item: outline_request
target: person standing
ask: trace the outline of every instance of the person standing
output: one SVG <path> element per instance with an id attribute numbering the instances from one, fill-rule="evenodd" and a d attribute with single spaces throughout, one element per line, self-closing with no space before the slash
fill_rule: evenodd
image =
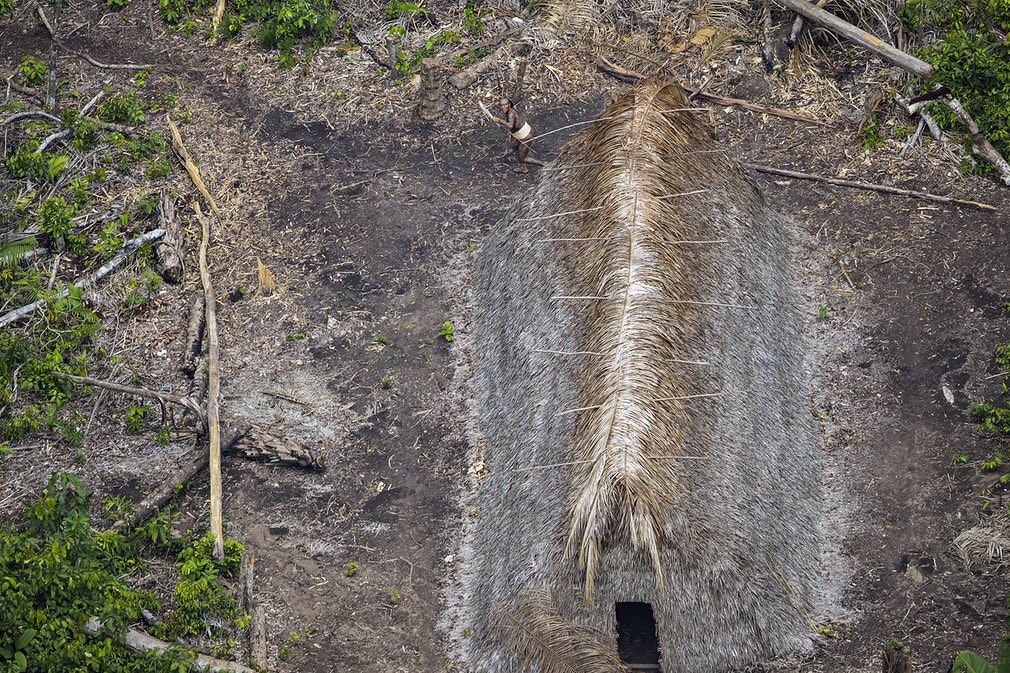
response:
<path id="1" fill-rule="evenodd" d="M 499 125 L 512 136 L 512 146 L 519 163 L 513 170 L 518 173 L 528 173 L 527 165 L 545 166 L 544 162 L 529 157 L 533 138 L 531 126 L 523 115 L 519 112 L 508 98 L 501 98 L 499 105 L 503 117 L 492 116 L 490 121 Z"/>

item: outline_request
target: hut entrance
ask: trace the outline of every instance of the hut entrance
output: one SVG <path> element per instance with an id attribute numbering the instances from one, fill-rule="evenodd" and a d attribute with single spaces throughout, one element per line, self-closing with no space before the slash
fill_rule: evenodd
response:
<path id="1" fill-rule="evenodd" d="M 616 602 L 617 639 L 618 655 L 633 671 L 660 671 L 660 655 L 656 624 L 652 608 L 649 603 L 635 602 Z"/>

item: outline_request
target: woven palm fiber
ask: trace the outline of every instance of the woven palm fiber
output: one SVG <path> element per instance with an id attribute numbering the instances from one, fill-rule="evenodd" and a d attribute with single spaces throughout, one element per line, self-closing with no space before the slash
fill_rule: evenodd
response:
<path id="1" fill-rule="evenodd" d="M 483 243 L 478 258 L 473 291 L 475 416 L 490 475 L 480 486 L 478 518 L 470 544 L 466 607 L 475 623 L 466 647 L 470 665 L 476 671 L 617 671 L 615 602 L 645 602 L 653 607 L 665 673 L 712 673 L 811 647 L 819 549 L 819 440 L 810 410 L 801 328 L 801 301 L 793 286 L 791 246 L 786 223 L 767 207 L 749 176 L 716 142 L 703 114 L 689 104 L 678 86 L 649 79 L 616 100 L 542 172 L 538 183 Z"/>

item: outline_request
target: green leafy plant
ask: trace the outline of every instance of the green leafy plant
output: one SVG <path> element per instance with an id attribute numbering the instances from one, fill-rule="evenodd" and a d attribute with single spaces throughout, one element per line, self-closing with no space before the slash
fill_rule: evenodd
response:
<path id="1" fill-rule="evenodd" d="M 143 107 L 134 92 L 127 92 L 113 94 L 107 97 L 100 107 L 99 116 L 106 121 L 115 122 L 123 122 L 135 125 L 145 122 L 146 117 Z"/>
<path id="2" fill-rule="evenodd" d="M 400 592 L 395 588 L 388 588 L 387 595 L 391 604 L 394 606 L 398 605 L 402 599 Z"/>
<path id="3" fill-rule="evenodd" d="M 876 114 L 872 114 L 870 118 L 869 122 L 864 126 L 860 141 L 862 148 L 866 150 L 872 150 L 881 147 L 885 142 L 884 138 L 880 131 Z"/>
<path id="4" fill-rule="evenodd" d="M 131 403 L 124 412 L 124 424 L 128 432 L 132 433 L 136 433 L 143 429 L 144 424 L 146 417 L 150 410 L 149 406 L 145 404 L 139 405 Z"/>
<path id="5" fill-rule="evenodd" d="M 454 330 L 450 321 L 446 320 L 441 326 L 438 332 L 437 336 L 442 338 L 446 342 L 451 344 L 454 340 Z"/>
<path id="6" fill-rule="evenodd" d="M 1010 25 L 1006 0 L 983 0 L 979 2 L 962 2 L 958 0 L 910 0 L 904 4 L 901 15 L 909 35 L 924 32 L 937 35 L 936 39 L 917 50 L 916 55 L 934 66 L 934 78 L 924 85 L 924 91 L 937 84 L 946 86 L 957 97 L 977 123 L 982 133 L 1004 157 L 1010 156 L 1010 125 L 1005 123 L 1010 116 L 1010 43 L 1002 38 L 994 28 L 1005 33 Z M 943 129 L 964 132 L 957 117 L 946 106 L 932 104 L 927 108 Z M 965 136 L 966 148 L 970 148 L 970 138 Z"/>
<path id="7" fill-rule="evenodd" d="M 106 673 L 176 673 L 189 670 L 186 660 L 193 656 L 178 649 L 158 655 L 142 657 L 124 648 L 118 636 L 130 623 L 139 620 L 142 609 L 160 612 L 160 606 L 153 596 L 130 587 L 125 580 L 143 565 L 131 540 L 120 533 L 95 531 L 89 518 L 87 493 L 80 481 L 70 473 L 54 473 L 39 498 L 25 507 L 22 527 L 15 529 L 3 522 L 0 527 L 0 671 L 92 671 Z M 92 617 L 98 617 L 104 628 L 96 637 L 86 636 L 81 626 Z"/>
<path id="8" fill-rule="evenodd" d="M 380 383 L 382 390 L 387 390 L 391 388 L 393 384 L 393 380 L 391 376 L 387 375 L 382 378 Z"/>
<path id="9" fill-rule="evenodd" d="M 966 464 L 970 458 L 967 455 L 958 453 L 952 453 L 949 457 L 950 464 L 953 466 L 957 466 Z"/>
<path id="10" fill-rule="evenodd" d="M 45 78 L 46 72 L 46 65 L 42 60 L 30 55 L 23 55 L 18 70 L 20 82 L 26 86 L 38 86 L 42 84 Z"/>
<path id="11" fill-rule="evenodd" d="M 346 577 L 352 577 L 356 575 L 359 570 L 360 566 L 357 562 L 350 562 L 345 565 L 344 569 L 344 573 Z"/>
<path id="12" fill-rule="evenodd" d="M 383 15 L 386 20 L 395 20 L 404 16 L 411 17 L 416 15 L 421 16 L 425 16 L 427 12 L 420 4 L 404 0 L 390 0 L 385 9 Z"/>

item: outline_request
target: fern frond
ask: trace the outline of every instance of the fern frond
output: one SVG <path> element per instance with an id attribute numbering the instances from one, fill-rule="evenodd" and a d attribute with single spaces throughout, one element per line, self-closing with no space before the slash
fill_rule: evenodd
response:
<path id="1" fill-rule="evenodd" d="M 0 244 L 0 268 L 9 268 L 14 266 L 26 257 L 32 251 L 37 247 L 37 241 L 33 236 Z"/>
<path id="2" fill-rule="evenodd" d="M 501 603 L 495 604 L 498 613 L 492 621 L 492 626 L 503 643 L 507 643 L 513 656 L 525 670 L 543 673 L 628 673 L 629 669 L 617 656 L 614 642 L 595 630 L 573 625 L 565 620 L 555 608 L 551 594 L 547 590 L 533 589 L 520 593 L 514 606 L 509 607 Z"/>

